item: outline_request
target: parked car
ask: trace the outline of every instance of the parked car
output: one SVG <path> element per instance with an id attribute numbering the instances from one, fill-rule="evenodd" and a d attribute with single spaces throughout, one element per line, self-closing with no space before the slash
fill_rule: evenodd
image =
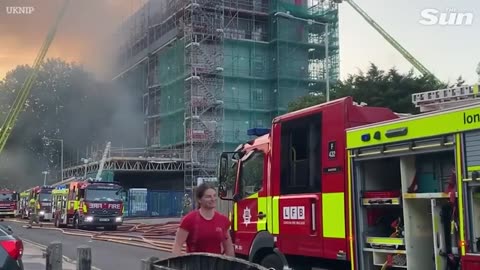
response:
<path id="1" fill-rule="evenodd" d="M 14 233 L 10 227 L 0 223 L 0 269 L 11 270 L 24 270 L 23 264 L 22 260 L 23 250 L 24 249 L 22 240 L 17 236 Z"/>

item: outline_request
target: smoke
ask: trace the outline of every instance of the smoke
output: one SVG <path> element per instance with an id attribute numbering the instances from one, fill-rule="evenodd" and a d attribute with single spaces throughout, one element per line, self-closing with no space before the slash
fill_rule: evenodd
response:
<path id="1" fill-rule="evenodd" d="M 43 184 L 43 176 L 41 173 L 45 167 L 39 161 L 35 162 L 34 154 L 31 152 L 27 152 L 22 149 L 4 149 L 0 158 L 2 170 L 0 181 L 2 188 L 10 188 L 16 190 L 21 190 L 26 189 L 35 185 L 39 185 Z"/>
<path id="2" fill-rule="evenodd" d="M 0 174 L 7 178 L 0 184 L 15 181 L 37 185 L 42 171 L 47 170 L 51 172 L 49 176 L 50 182 L 58 181 L 61 162 L 61 139 L 63 142 L 64 168 L 81 164 L 80 159 L 91 157 L 87 147 L 96 146 L 99 150 L 103 150 L 107 141 L 111 141 L 113 147 L 135 148 L 144 146 L 144 134 L 142 104 L 141 94 L 130 89 L 109 81 L 96 80 L 93 74 L 83 71 L 79 66 L 67 64 L 57 59 L 49 59 L 41 69 L 37 80 L 37 84 L 33 87 L 26 111 L 22 112 L 9 138 L 6 149 L 0 154 Z M 18 88 L 26 69 L 19 69 L 8 75 L 6 81 L 10 91 Z M 12 91 L 15 96 L 19 91 Z M 20 81 L 13 80 L 20 77 Z"/>
<path id="3" fill-rule="evenodd" d="M 37 129 L 38 135 L 28 126 L 36 124 L 34 119 L 21 123 L 20 118 L 9 141 L 9 145 L 0 155 L 0 166 L 1 184 L 13 182 L 23 188 L 43 183 L 43 175 L 40 173 L 48 168 L 53 172 L 48 176 L 50 182 L 58 181 L 58 176 L 53 173 L 60 168 L 60 144 L 57 140 L 44 145 L 43 136 L 63 140 L 65 168 L 78 164 L 80 158 L 87 157 L 87 148 L 94 145 L 103 150 L 106 142 L 111 140 L 112 146 L 137 147 L 144 147 L 144 116 L 142 110 L 142 93 L 137 89 L 132 89 L 112 82 L 115 54 L 118 43 L 120 26 L 123 21 L 143 4 L 145 0 L 71 0 L 47 54 L 47 58 L 59 58 L 65 61 L 78 63 L 91 73 L 73 72 L 69 74 L 43 74 L 47 77 L 44 81 L 60 88 L 62 83 L 71 85 L 71 91 L 65 94 L 58 106 L 42 113 L 42 119 L 37 119 L 38 122 L 55 122 L 58 127 L 45 130 Z M 0 67 L 0 78 L 18 65 L 31 65 L 39 51 L 51 26 L 55 19 L 64 0 L 2 0 L 0 4 Z M 8 6 L 30 6 L 35 8 L 33 14 L 11 15 L 5 14 Z M 38 89 L 32 89 L 32 96 L 37 95 L 41 101 L 55 102 L 52 93 L 40 93 L 45 90 L 37 86 Z M 21 141 L 26 140 L 26 136 L 32 136 L 34 144 L 41 148 L 44 147 L 43 153 L 21 146 Z M 13 146 L 11 141 L 17 141 Z M 37 81 L 42 79 L 40 74 Z"/>
<path id="4" fill-rule="evenodd" d="M 133 90 L 113 82 L 97 81 L 87 85 L 76 82 L 83 87 L 83 94 L 74 98 L 69 98 L 64 108 L 64 112 L 71 123 L 66 123 L 64 129 L 62 129 L 62 136 L 69 139 L 68 145 L 72 148 L 71 150 L 82 148 L 93 145 L 100 145 L 103 151 L 106 141 L 111 141 L 113 146 L 136 147 L 144 147 L 143 117 L 141 100 L 141 95 Z"/>

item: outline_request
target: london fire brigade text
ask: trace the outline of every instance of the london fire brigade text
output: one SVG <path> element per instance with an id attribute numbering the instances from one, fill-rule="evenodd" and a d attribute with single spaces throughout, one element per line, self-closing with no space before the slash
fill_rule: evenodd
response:
<path id="1" fill-rule="evenodd" d="M 305 220 L 305 207 L 303 206 L 289 206 L 287 207 L 283 207 L 283 216 L 284 224 L 295 225 L 303 225 L 306 223 L 302 220 Z"/>

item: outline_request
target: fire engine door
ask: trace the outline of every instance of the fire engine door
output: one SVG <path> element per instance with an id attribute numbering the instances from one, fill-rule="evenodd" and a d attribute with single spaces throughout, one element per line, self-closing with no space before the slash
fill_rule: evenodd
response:
<path id="1" fill-rule="evenodd" d="M 330 200 L 343 202 L 343 198 L 333 197 L 328 193 L 321 194 L 322 172 L 322 156 L 328 152 L 322 150 L 321 113 L 287 121 L 281 124 L 281 135 L 279 143 L 280 157 L 280 168 L 278 168 L 280 177 L 280 194 L 278 204 L 278 236 L 282 250 L 291 254 L 309 256 L 321 256 L 324 248 L 324 238 L 331 237 L 327 232 L 323 222 L 322 215 L 331 212 L 335 215 L 343 215 L 342 209 L 332 207 L 325 209 L 324 205 L 331 205 Z M 334 229 L 341 228 L 341 224 L 333 224 Z M 331 257 L 336 258 L 336 253 Z"/>
<path id="2" fill-rule="evenodd" d="M 264 167 L 266 155 L 260 151 L 252 151 L 245 155 L 240 163 L 239 178 L 236 195 L 239 200 L 235 204 L 234 208 L 236 213 L 234 228 L 236 232 L 235 243 L 235 249 L 237 253 L 248 255 L 250 249 L 250 245 L 255 237 L 258 231 L 266 230 L 267 218 L 267 213 L 266 202 L 267 198 L 259 196 L 260 191 L 265 189 L 264 185 L 265 165 Z"/>

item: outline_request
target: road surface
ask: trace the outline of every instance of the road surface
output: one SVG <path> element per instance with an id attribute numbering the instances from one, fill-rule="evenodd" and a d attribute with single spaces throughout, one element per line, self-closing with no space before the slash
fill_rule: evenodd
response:
<path id="1" fill-rule="evenodd" d="M 3 223 L 10 226 L 14 232 L 20 237 L 45 246 L 49 245 L 53 241 L 62 241 L 63 254 L 69 258 L 76 260 L 76 248 L 80 245 L 87 245 L 91 247 L 92 251 L 92 265 L 102 270 L 114 270 L 133 269 L 131 270 L 141 269 L 141 259 L 147 258 L 151 256 L 155 256 L 159 258 L 166 258 L 171 256 L 171 254 L 155 250 L 144 248 L 90 239 L 89 237 L 73 236 L 67 235 L 55 230 L 29 229 L 21 227 L 26 224 L 4 221 Z"/>

